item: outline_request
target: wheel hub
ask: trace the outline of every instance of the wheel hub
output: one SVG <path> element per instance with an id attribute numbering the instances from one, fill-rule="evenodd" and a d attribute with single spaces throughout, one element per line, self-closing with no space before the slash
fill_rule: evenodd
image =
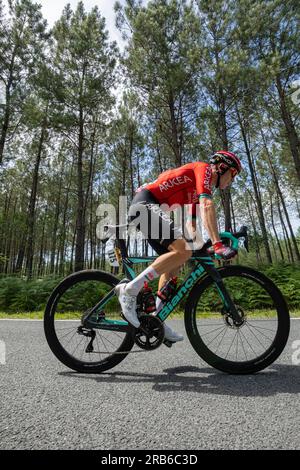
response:
<path id="1" fill-rule="evenodd" d="M 244 311 L 240 306 L 236 305 L 235 306 L 237 311 L 240 317 L 240 321 L 236 322 L 227 311 L 222 311 L 224 321 L 226 325 L 227 326 L 233 329 L 238 329 L 242 328 L 245 324 L 247 320 L 247 317 Z"/>

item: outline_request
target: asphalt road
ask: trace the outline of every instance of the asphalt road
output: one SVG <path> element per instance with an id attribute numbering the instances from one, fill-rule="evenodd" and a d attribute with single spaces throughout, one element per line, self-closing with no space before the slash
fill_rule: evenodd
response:
<path id="1" fill-rule="evenodd" d="M 300 449 L 300 365 L 293 364 L 292 357 L 296 340 L 300 341 L 300 320 L 293 320 L 290 338 L 285 350 L 277 362 L 264 371 L 252 376 L 230 376 L 217 371 L 205 364 L 196 354 L 187 340 L 169 349 L 164 346 L 150 353 L 133 354 L 112 370 L 100 375 L 82 375 L 65 368 L 53 355 L 45 341 L 42 321 L 0 321 L 0 340 L 6 344 L 6 364 L 0 364 L 0 449 L 145 449 L 149 450 L 238 449 Z M 183 322 L 172 320 L 173 327 L 184 333 Z"/>

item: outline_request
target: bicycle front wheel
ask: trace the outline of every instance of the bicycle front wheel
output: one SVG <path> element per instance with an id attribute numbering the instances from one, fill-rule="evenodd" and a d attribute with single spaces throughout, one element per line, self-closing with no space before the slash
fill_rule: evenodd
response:
<path id="1" fill-rule="evenodd" d="M 224 372 L 232 374 L 249 374 L 257 372 L 267 367 L 277 359 L 285 347 L 289 334 L 290 322 L 288 308 L 280 291 L 272 281 L 261 273 L 250 268 L 239 266 L 231 266 L 218 269 L 224 284 L 243 320 L 241 326 L 236 326 L 227 313 L 216 284 L 211 277 L 207 276 L 193 288 L 187 301 L 185 311 L 185 325 L 188 337 L 193 347 L 200 357 L 210 365 Z"/>

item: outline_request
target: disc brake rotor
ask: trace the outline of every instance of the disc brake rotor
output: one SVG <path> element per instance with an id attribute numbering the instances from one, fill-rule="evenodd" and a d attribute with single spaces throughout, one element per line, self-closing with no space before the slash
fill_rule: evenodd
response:
<path id="1" fill-rule="evenodd" d="M 226 325 L 227 326 L 233 329 L 239 329 L 244 326 L 247 320 L 247 316 L 243 309 L 240 306 L 236 305 L 235 306 L 237 311 L 241 318 L 241 322 L 240 324 L 236 324 L 233 319 L 228 312 L 224 311 L 225 310 L 222 311 L 223 319 Z"/>

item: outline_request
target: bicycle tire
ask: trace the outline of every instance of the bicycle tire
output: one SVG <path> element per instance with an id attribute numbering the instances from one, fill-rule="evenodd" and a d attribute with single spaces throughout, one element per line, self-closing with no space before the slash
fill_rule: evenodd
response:
<path id="1" fill-rule="evenodd" d="M 210 276 L 206 276 L 197 283 L 191 291 L 186 303 L 185 310 L 185 326 L 188 338 L 194 349 L 201 358 L 208 364 L 217 369 L 230 374 L 252 374 L 264 369 L 273 363 L 281 354 L 288 340 L 290 327 L 290 320 L 288 308 L 284 298 L 282 294 L 275 284 L 267 277 L 263 274 L 251 268 L 240 266 L 226 266 L 218 269 L 218 271 L 223 279 L 230 277 L 248 278 L 254 280 L 269 294 L 272 299 L 277 312 L 278 324 L 275 338 L 269 348 L 261 355 L 248 361 L 234 361 L 225 359 L 212 352 L 207 346 L 203 340 L 197 326 L 196 311 L 197 305 L 201 297 L 207 288 L 213 285 L 214 281 Z"/>
<path id="2" fill-rule="evenodd" d="M 132 334 L 129 332 L 124 336 L 124 340 L 114 354 L 100 361 L 91 363 L 91 362 L 80 361 L 67 352 L 61 344 L 57 336 L 54 323 L 55 307 L 61 295 L 76 284 L 83 281 L 97 281 L 102 282 L 108 285 L 112 288 L 120 282 L 118 278 L 106 272 L 98 270 L 85 270 L 70 275 L 63 280 L 53 291 L 47 303 L 44 318 L 44 330 L 47 342 L 50 348 L 59 361 L 73 370 L 83 373 L 101 373 L 114 367 L 124 360 L 134 345 Z"/>

